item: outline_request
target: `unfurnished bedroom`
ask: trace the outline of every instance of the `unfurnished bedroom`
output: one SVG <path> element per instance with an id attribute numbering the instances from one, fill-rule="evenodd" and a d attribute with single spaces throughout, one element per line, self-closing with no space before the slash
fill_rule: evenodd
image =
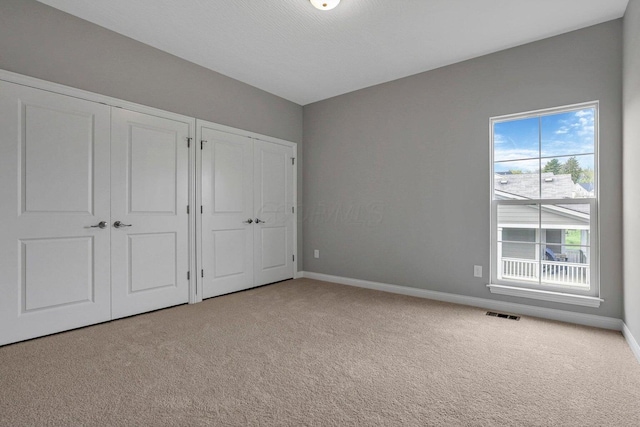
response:
<path id="1" fill-rule="evenodd" d="M 184 425 L 224 426 L 569 426 L 640 426 L 640 246 L 640 173 L 640 0 L 482 1 L 411 0 L 153 1 L 1 0 L 0 5 L 0 426 Z"/>

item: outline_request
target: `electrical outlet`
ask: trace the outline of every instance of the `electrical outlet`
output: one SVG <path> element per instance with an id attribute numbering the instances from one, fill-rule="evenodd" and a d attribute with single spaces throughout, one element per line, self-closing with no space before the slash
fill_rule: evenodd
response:
<path id="1" fill-rule="evenodd" d="M 474 265 L 474 277 L 482 277 L 482 266 L 478 265 Z"/>
<path id="2" fill-rule="evenodd" d="M 320 259 L 320 251 L 316 249 L 315 251 L 314 249 L 314 258 L 318 259 L 319 257 Z"/>

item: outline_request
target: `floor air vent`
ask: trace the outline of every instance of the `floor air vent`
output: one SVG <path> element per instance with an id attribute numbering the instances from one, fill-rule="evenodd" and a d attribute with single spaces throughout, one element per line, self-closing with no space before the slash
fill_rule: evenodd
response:
<path id="1" fill-rule="evenodd" d="M 511 315 L 502 313 L 492 312 L 490 311 L 485 314 L 488 316 L 503 318 L 512 320 L 516 320 L 516 321 L 520 320 L 520 316 Z"/>

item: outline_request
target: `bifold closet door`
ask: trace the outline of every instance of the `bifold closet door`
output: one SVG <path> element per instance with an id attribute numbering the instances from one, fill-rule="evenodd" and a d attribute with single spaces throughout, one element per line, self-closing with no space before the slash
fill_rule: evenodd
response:
<path id="1" fill-rule="evenodd" d="M 109 181 L 110 157 L 110 108 L 104 105 L 0 81 L 0 217 L 2 221 L 0 228 L 0 345 L 105 321 L 110 319 L 110 279 L 109 260 L 110 230 L 109 217 L 110 185 Z"/>
<path id="2" fill-rule="evenodd" d="M 254 282 L 256 286 L 292 278 L 294 266 L 293 235 L 295 216 L 293 212 L 294 203 L 293 184 L 293 148 L 263 141 L 254 140 L 254 206 L 256 222 L 254 229 Z"/>
<path id="3" fill-rule="evenodd" d="M 201 196 L 202 200 L 201 229 L 201 267 L 204 272 L 203 283 L 203 297 L 207 298 L 253 287 L 253 226 L 255 218 L 253 208 L 253 141 L 249 138 L 202 127 L 200 134 L 203 141 L 201 153 Z"/>
<path id="4" fill-rule="evenodd" d="M 189 268 L 189 226 L 187 210 L 188 201 L 189 151 L 187 143 L 190 129 L 187 123 L 114 108 L 112 112 L 111 235 L 112 317 L 117 318 L 188 302 L 189 282 L 187 275 Z"/>

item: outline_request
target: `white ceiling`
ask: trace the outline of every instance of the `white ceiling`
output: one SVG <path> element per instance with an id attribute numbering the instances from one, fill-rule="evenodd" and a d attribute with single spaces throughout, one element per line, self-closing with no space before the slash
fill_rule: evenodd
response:
<path id="1" fill-rule="evenodd" d="M 610 20 L 623 16 L 628 0 L 344 0 L 332 11 L 319 11 L 305 0 L 40 0 L 39 1 L 157 48 L 302 105 L 493 52 Z"/>

